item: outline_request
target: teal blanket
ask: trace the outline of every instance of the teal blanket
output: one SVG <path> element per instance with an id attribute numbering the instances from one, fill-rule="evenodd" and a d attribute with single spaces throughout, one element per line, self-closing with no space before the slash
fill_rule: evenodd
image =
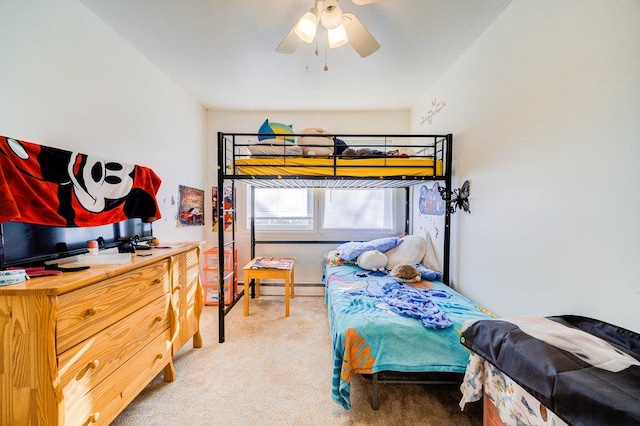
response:
<path id="1" fill-rule="evenodd" d="M 370 374 L 383 371 L 410 372 L 449 372 L 464 373 L 470 353 L 460 342 L 460 335 L 463 322 L 469 319 L 491 319 L 490 313 L 449 287 L 439 282 L 424 282 L 413 285 L 398 282 L 395 278 L 383 273 L 364 270 L 354 265 L 326 267 L 324 279 L 326 286 L 325 301 L 328 307 L 329 321 L 333 347 L 332 398 L 345 409 L 350 409 L 350 381 L 353 374 Z M 426 299 L 430 300 L 452 324 L 443 328 L 434 328 L 424 321 L 424 314 L 420 310 Z M 401 310 L 388 297 L 390 288 L 403 295 L 402 286 L 406 286 L 407 293 L 421 292 L 420 305 L 415 308 L 420 315 L 412 314 L 406 305 L 410 298 L 404 297 Z"/>

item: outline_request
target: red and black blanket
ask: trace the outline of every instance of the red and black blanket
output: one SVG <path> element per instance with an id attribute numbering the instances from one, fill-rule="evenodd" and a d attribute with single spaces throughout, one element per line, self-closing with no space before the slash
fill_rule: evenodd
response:
<path id="1" fill-rule="evenodd" d="M 30 223 L 53 226 L 68 226 L 79 227 L 105 225 L 136 217 L 151 221 L 160 218 L 160 210 L 155 199 L 161 180 L 150 168 L 107 160 L 93 156 L 40 145 L 33 143 L 0 136 L 0 223 L 9 221 Z"/>
<path id="2" fill-rule="evenodd" d="M 539 317 L 513 317 L 465 323 L 463 329 L 461 341 L 466 347 L 492 364 L 512 379 L 567 423 L 573 425 L 640 425 L 640 335 L 624 328 L 591 318 L 569 315 L 543 318 Z"/>

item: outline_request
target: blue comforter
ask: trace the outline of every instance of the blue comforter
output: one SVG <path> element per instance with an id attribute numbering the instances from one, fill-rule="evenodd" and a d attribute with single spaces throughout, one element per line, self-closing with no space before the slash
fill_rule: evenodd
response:
<path id="1" fill-rule="evenodd" d="M 449 287 L 439 282 L 424 282 L 426 288 L 398 282 L 394 277 L 378 272 L 366 271 L 354 265 L 326 267 L 325 278 L 326 289 L 325 300 L 328 306 L 330 328 L 333 345 L 333 363 L 332 396 L 335 401 L 346 409 L 350 408 L 350 381 L 353 374 L 370 374 L 383 371 L 412 372 L 449 372 L 464 373 L 470 353 L 460 342 L 461 327 L 465 320 L 491 318 L 489 313 Z M 435 307 L 439 314 L 431 320 L 427 318 Z M 393 293 L 401 298 L 398 302 L 388 298 Z M 436 322 L 445 326 L 435 326 Z"/>

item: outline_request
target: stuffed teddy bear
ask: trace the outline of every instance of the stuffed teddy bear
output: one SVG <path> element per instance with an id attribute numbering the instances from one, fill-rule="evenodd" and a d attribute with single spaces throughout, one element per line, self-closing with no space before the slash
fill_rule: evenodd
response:
<path id="1" fill-rule="evenodd" d="M 393 276 L 405 282 L 417 282 L 422 280 L 420 271 L 414 266 L 410 264 L 398 264 L 393 267 L 390 273 Z"/>
<path id="2" fill-rule="evenodd" d="M 383 253 L 377 250 L 368 250 L 359 255 L 356 262 L 358 266 L 364 269 L 375 271 L 384 271 L 387 261 L 387 256 Z"/>
<path id="3" fill-rule="evenodd" d="M 327 136 L 327 130 L 320 128 L 305 128 L 300 133 L 306 136 L 298 137 L 297 144 L 302 147 L 304 156 L 321 156 L 325 157 L 332 156 L 334 152 L 334 142 L 333 138 Z"/>

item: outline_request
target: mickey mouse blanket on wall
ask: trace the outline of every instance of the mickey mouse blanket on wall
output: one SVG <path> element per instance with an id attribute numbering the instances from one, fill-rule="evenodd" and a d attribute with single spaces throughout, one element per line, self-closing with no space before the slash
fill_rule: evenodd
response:
<path id="1" fill-rule="evenodd" d="M 30 142 L 0 136 L 0 222 L 12 221 L 54 226 L 72 226 L 76 227 L 104 225 L 132 218 L 142 218 L 152 222 L 162 217 L 155 197 L 162 180 L 149 168 L 112 161 L 88 155 L 40 145 Z"/>

